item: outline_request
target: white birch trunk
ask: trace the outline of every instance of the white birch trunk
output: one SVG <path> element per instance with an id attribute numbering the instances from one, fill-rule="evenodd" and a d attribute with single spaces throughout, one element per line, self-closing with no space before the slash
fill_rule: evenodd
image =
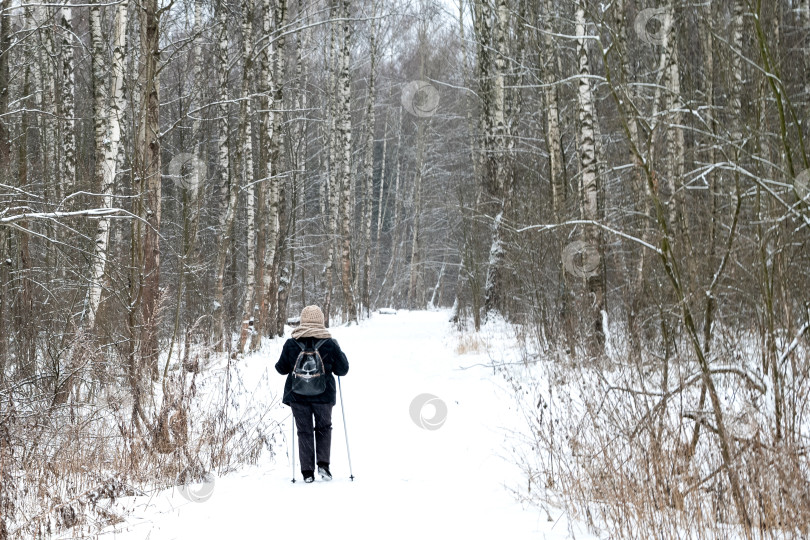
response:
<path id="1" fill-rule="evenodd" d="M 194 5 L 194 15 L 193 34 L 195 38 L 194 51 L 194 63 L 193 67 L 195 91 L 192 95 L 191 110 L 195 110 L 200 107 L 200 94 L 202 93 L 203 83 L 202 75 L 203 57 L 202 45 L 203 41 L 201 34 L 202 30 L 202 0 L 195 0 Z M 192 140 L 195 145 L 199 144 L 199 139 L 202 115 L 198 114 L 194 114 L 192 124 Z M 197 155 L 196 150 L 193 154 Z"/>
<path id="2" fill-rule="evenodd" d="M 216 275 L 215 303 L 214 307 L 215 319 L 215 332 L 214 345 L 217 352 L 225 349 L 225 317 L 224 294 L 224 273 L 235 213 L 238 191 L 238 185 L 230 185 L 229 132 L 228 80 L 229 76 L 228 51 L 228 17 L 224 6 L 220 6 L 219 21 L 219 40 L 218 49 L 219 71 L 219 134 L 218 144 L 219 152 L 219 166 L 223 192 L 228 194 L 227 201 L 224 213 L 220 217 L 220 236 L 215 267 Z"/>
<path id="3" fill-rule="evenodd" d="M 253 181 L 253 161 L 251 111 L 249 96 L 251 92 L 251 79 L 253 50 L 252 41 L 252 20 L 254 5 L 254 0 L 242 0 L 243 66 L 240 113 L 240 135 L 238 144 L 240 149 L 238 164 L 241 169 L 241 183 L 245 188 L 246 194 L 247 262 L 245 282 L 246 286 L 242 314 L 243 321 L 240 335 L 239 352 L 246 352 L 254 320 L 253 315 L 255 280 L 255 252 L 256 248 L 255 229 L 255 206 L 254 202 L 255 192 Z"/>
<path id="4" fill-rule="evenodd" d="M 109 98 L 104 77 L 104 60 L 101 27 L 100 10 L 97 6 L 91 9 L 90 25 L 93 47 L 93 72 L 95 93 L 96 143 L 96 176 L 102 196 L 102 208 L 111 208 L 121 136 L 121 117 L 126 106 L 123 94 L 124 70 L 124 58 L 129 4 L 126 0 L 118 5 L 115 21 L 113 60 L 110 73 Z M 110 233 L 110 219 L 102 216 L 98 221 L 95 237 L 90 284 L 87 306 L 87 328 L 92 330 L 95 325 L 97 311 L 100 303 L 106 266 L 108 245 Z"/>
<path id="5" fill-rule="evenodd" d="M 334 21 L 330 29 L 330 43 L 328 65 L 328 135 L 328 173 L 326 191 L 326 202 L 328 207 L 327 228 L 328 247 L 326 261 L 324 266 L 326 293 L 324 313 L 326 326 L 330 323 L 333 286 L 333 272 L 334 256 L 337 226 L 339 193 L 339 174 L 338 151 L 339 138 L 337 130 L 339 110 L 337 97 L 338 85 L 338 74 L 341 61 L 337 49 L 337 35 L 339 31 L 339 24 L 336 20 L 338 15 L 338 0 L 333 0 L 330 6 L 330 18 Z"/>
<path id="6" fill-rule="evenodd" d="M 61 109 L 63 118 L 62 145 L 62 171 L 61 175 L 65 193 L 71 192 L 75 184 L 76 156 L 75 117 L 75 89 L 72 8 L 66 7 L 60 10 L 60 24 L 62 32 L 61 46 L 62 76 Z"/>
<path id="7" fill-rule="evenodd" d="M 342 242 L 341 261 L 343 294 L 347 323 L 357 322 L 357 313 L 352 285 L 351 264 L 351 241 L 350 216 L 352 183 L 351 166 L 352 143 L 351 122 L 351 82 L 349 70 L 351 58 L 350 54 L 351 26 L 349 19 L 349 13 L 350 0 L 343 0 L 343 34 L 341 71 L 339 85 L 341 108 L 340 123 L 341 147 L 341 169 L 342 199 L 341 204 Z"/>
<path id="8" fill-rule="evenodd" d="M 580 0 L 576 8 L 575 23 L 577 42 L 577 52 L 580 78 L 578 82 L 577 100 L 579 121 L 579 137 L 580 147 L 579 152 L 582 182 L 582 197 L 581 202 L 582 214 L 585 219 L 596 221 L 600 219 L 598 200 L 598 180 L 599 176 L 594 124 L 596 120 L 593 95 L 591 90 L 585 14 L 585 0 Z M 604 330 L 602 324 L 602 313 L 604 302 L 604 294 L 601 255 L 601 237 L 598 227 L 586 227 L 586 239 L 597 254 L 597 272 L 587 278 L 588 291 L 591 296 L 593 328 L 592 344 L 602 348 L 604 344 Z"/>
<path id="9" fill-rule="evenodd" d="M 366 117 L 366 145 L 364 162 L 365 168 L 365 188 L 364 199 L 365 203 L 364 222 L 364 237 L 365 249 L 362 287 L 362 303 L 368 317 L 370 313 L 370 285 L 371 263 L 371 239 L 373 202 L 373 172 L 374 168 L 373 157 L 375 125 L 375 76 L 377 51 L 376 50 L 376 23 L 372 20 L 371 25 L 370 48 L 370 67 Z M 372 1 L 372 19 L 377 15 L 377 3 Z"/>
<path id="10" fill-rule="evenodd" d="M 283 127 L 285 118 L 281 111 L 274 113 L 274 137 L 270 140 L 271 157 L 276 177 L 272 183 L 274 194 L 275 215 L 274 224 L 275 249 L 272 261 L 272 274 L 271 288 L 266 291 L 270 317 L 270 321 L 267 327 L 270 336 L 283 334 L 283 324 L 286 320 L 284 313 L 288 288 L 284 283 L 288 282 L 287 268 L 283 264 L 287 239 L 282 234 L 281 225 L 287 223 L 287 175 L 289 171 Z M 286 66 L 285 47 L 286 39 L 282 31 L 278 36 L 275 44 L 274 63 L 274 108 L 283 109 L 283 88 Z M 277 31 L 285 30 L 287 18 L 287 0 L 275 0 L 275 24 Z"/>
<path id="11" fill-rule="evenodd" d="M 275 48 L 272 43 L 262 48 L 260 59 L 260 76 L 259 89 L 265 96 L 262 101 L 261 124 L 261 176 L 263 181 L 260 217 L 262 231 L 261 236 L 263 256 L 261 262 L 261 275 L 260 288 L 256 293 L 259 303 L 259 317 L 257 327 L 259 334 L 254 342 L 254 346 L 259 344 L 261 337 L 266 334 L 270 327 L 270 323 L 268 299 L 271 295 L 273 278 L 272 267 L 275 255 L 279 225 L 278 221 L 277 186 L 276 180 L 272 178 L 275 171 L 270 148 L 274 137 L 275 118 L 273 113 L 275 88 L 273 71 Z M 271 37 L 273 22 L 273 3 L 269 0 L 262 0 L 262 32 L 264 36 Z"/>
<path id="12" fill-rule="evenodd" d="M 557 221 L 562 219 L 562 213 L 566 196 L 566 189 L 565 168 L 561 140 L 561 132 L 559 122 L 558 89 L 556 85 L 551 86 L 555 80 L 555 74 L 553 69 L 549 67 L 543 71 L 544 78 L 543 82 L 546 86 L 544 91 L 546 106 L 546 131 L 552 190 L 552 204 Z M 546 49 L 546 54 L 557 56 L 554 49 L 552 18 L 553 8 L 552 0 L 546 0 L 546 31 L 544 35 L 544 42 Z"/>
<path id="13" fill-rule="evenodd" d="M 486 124 L 489 132 L 484 135 L 488 143 L 484 146 L 489 157 L 484 173 L 488 178 L 489 193 L 497 207 L 497 215 L 493 223 L 492 235 L 485 288 L 485 312 L 487 316 L 494 312 L 503 312 L 504 307 L 503 290 L 503 276 L 505 261 L 505 252 L 502 226 L 505 213 L 509 206 L 509 193 L 511 183 L 507 176 L 509 172 L 506 125 L 504 112 L 505 108 L 505 65 L 508 54 L 506 38 L 509 13 L 506 0 L 498 0 L 495 13 L 496 19 L 492 33 L 494 54 L 494 80 L 491 88 L 490 119 Z M 483 27 L 489 26 L 489 7 L 482 11 L 484 20 Z"/>

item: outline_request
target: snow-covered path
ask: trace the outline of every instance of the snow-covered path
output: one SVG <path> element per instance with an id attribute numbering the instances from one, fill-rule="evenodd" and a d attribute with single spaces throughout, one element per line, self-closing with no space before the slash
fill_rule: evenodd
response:
<path id="1" fill-rule="evenodd" d="M 563 523 L 549 523 L 546 515 L 531 507 L 524 509 L 508 489 L 526 486 L 516 466 L 509 461 L 508 430 L 520 425 L 517 412 L 510 410 L 511 400 L 486 367 L 458 369 L 462 366 L 485 360 L 478 356 L 457 356 L 446 312 L 401 312 L 395 315 L 375 315 L 357 327 L 332 329 L 350 361 L 350 372 L 341 380 L 355 482 L 350 481 L 340 402 L 333 413 L 332 471 L 335 477 L 332 482 L 303 483 L 299 472 L 293 485 L 288 448 L 281 447 L 275 460 L 263 455 L 260 465 L 217 479 L 212 496 L 207 502 L 190 503 L 172 489 L 135 503 L 133 516 L 103 538 L 151 539 L 264 538 L 370 538 L 562 538 L 567 535 Z M 415 397 L 428 393 L 436 396 L 447 406 L 446 421 L 436 429 L 425 429 L 412 420 L 409 410 Z M 280 393 L 284 379 L 272 369 L 284 340 L 275 340 L 259 354 L 241 360 L 257 378 L 269 370 Z M 290 436 L 289 409 L 281 405 L 272 412 L 285 422 L 285 435 Z M 430 403 L 422 408 L 423 419 L 430 420 L 438 410 Z"/>

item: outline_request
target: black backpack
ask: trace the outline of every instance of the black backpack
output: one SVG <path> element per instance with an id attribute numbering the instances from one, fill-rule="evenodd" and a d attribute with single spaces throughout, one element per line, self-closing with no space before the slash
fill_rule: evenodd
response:
<path id="1" fill-rule="evenodd" d="M 316 342 L 313 349 L 308 350 L 305 345 L 296 340 L 301 350 L 296 360 L 294 368 L 292 372 L 293 379 L 292 384 L 292 392 L 302 395 L 311 396 L 322 394 L 326 391 L 326 376 L 323 361 L 318 350 L 327 340 L 323 339 Z"/>

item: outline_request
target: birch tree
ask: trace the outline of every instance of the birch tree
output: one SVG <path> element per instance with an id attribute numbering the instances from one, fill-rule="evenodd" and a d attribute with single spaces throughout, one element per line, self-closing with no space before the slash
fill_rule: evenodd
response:
<path id="1" fill-rule="evenodd" d="M 337 20 L 340 9 L 339 0 L 330 0 L 330 18 L 333 22 L 330 26 L 330 43 L 327 61 L 327 109 L 328 127 L 326 135 L 328 150 L 328 169 L 326 173 L 326 195 L 325 200 L 327 208 L 326 224 L 328 244 L 326 259 L 324 266 L 326 293 L 324 304 L 325 324 L 329 325 L 332 311 L 333 275 L 335 244 L 338 217 L 340 184 L 338 152 L 339 136 L 337 127 L 340 108 L 337 95 L 338 91 L 339 75 L 342 56 L 338 52 L 338 36 L 340 24 Z"/>
<path id="2" fill-rule="evenodd" d="M 216 284 L 214 305 L 215 323 L 215 330 L 214 341 L 216 350 L 221 351 L 226 348 L 225 340 L 229 338 L 225 334 L 224 276 L 226 260 L 235 216 L 238 191 L 238 184 L 232 185 L 230 174 L 229 113 L 229 99 L 228 92 L 229 66 L 228 49 L 229 45 L 228 32 L 228 14 L 223 1 L 219 7 L 218 59 L 219 63 L 219 137 L 218 141 L 220 178 L 223 190 L 227 195 L 227 200 L 224 212 L 220 217 L 221 240 L 218 247 L 215 270 L 216 274 Z"/>
<path id="3" fill-rule="evenodd" d="M 268 320 L 268 308 L 266 304 L 266 292 L 270 287 L 272 278 L 269 274 L 274 252 L 268 253 L 268 249 L 275 245 L 275 241 L 271 242 L 269 238 L 273 226 L 272 222 L 277 218 L 272 214 L 273 203 L 272 176 L 273 170 L 270 160 L 269 144 L 272 137 L 273 122 L 272 101 L 272 68 L 274 45 L 270 42 L 260 50 L 257 89 L 260 95 L 259 102 L 259 159 L 258 168 L 259 172 L 258 213 L 259 225 L 257 237 L 257 250 L 258 268 L 256 296 L 259 305 L 258 316 L 254 325 L 260 339 L 252 341 L 252 350 L 258 349 L 258 343 L 265 332 L 265 326 Z M 261 0 L 262 24 L 262 35 L 270 37 L 273 26 L 273 13 L 271 0 Z"/>
<path id="4" fill-rule="evenodd" d="M 365 167 L 364 176 L 365 180 L 364 189 L 364 214 L 363 221 L 364 243 L 364 262 L 362 282 L 362 303 L 368 317 L 370 310 L 370 291 L 371 255 L 372 246 L 371 241 L 373 202 L 374 145 L 375 123 L 375 83 L 377 54 L 376 37 L 376 21 L 377 7 L 376 2 L 372 0 L 372 20 L 370 24 L 370 35 L 369 42 L 370 66 L 366 112 L 366 145 L 364 161 Z M 382 193 L 382 185 L 379 193 Z"/>
<path id="5" fill-rule="evenodd" d="M 96 165 L 95 176 L 102 198 L 102 208 L 111 208 L 117 170 L 118 153 L 121 140 L 121 123 L 126 104 L 123 96 L 124 70 L 124 56 L 129 7 L 129 2 L 125 0 L 117 6 L 114 27 L 114 37 L 113 60 L 110 67 L 109 84 L 105 79 L 105 66 L 107 58 L 104 50 L 101 26 L 101 6 L 93 6 L 90 11 L 90 28 L 93 47 L 94 113 L 95 123 Z M 95 326 L 97 311 L 101 300 L 110 234 L 110 217 L 101 217 L 98 222 L 95 238 L 94 251 L 86 311 L 86 322 L 88 329 L 92 330 Z"/>
<path id="6" fill-rule="evenodd" d="M 247 341 L 253 328 L 253 313 L 255 282 L 255 207 L 254 203 L 255 193 L 253 177 L 253 156 L 250 100 L 253 64 L 253 14 L 255 6 L 254 0 L 242 0 L 242 60 L 243 64 L 240 111 L 240 132 L 237 159 L 237 163 L 241 170 L 241 183 L 245 187 L 247 230 L 247 264 L 245 276 L 245 288 L 242 321 L 238 351 L 245 353 Z"/>
<path id="7" fill-rule="evenodd" d="M 274 109 L 275 105 L 276 85 L 274 69 L 275 65 L 276 43 L 272 41 L 262 48 L 260 59 L 260 82 L 259 87 L 263 97 L 261 119 L 261 141 L 260 168 L 263 180 L 260 198 L 260 220 L 262 227 L 259 238 L 262 252 L 260 290 L 255 291 L 259 300 L 259 315 L 256 326 L 260 337 L 271 332 L 270 314 L 271 304 L 276 297 L 276 293 L 273 289 L 273 281 L 272 268 L 275 260 L 279 228 L 278 201 L 278 182 L 276 164 L 273 163 L 276 123 Z M 263 0 L 262 7 L 263 35 L 271 37 L 275 13 L 271 0 Z M 257 348 L 259 342 L 254 342 Z"/>
<path id="8" fill-rule="evenodd" d="M 272 277 L 271 286 L 268 292 L 269 335 L 282 335 L 286 317 L 286 305 L 289 287 L 289 267 L 286 258 L 289 242 L 288 187 L 291 175 L 289 169 L 285 139 L 284 90 L 286 82 L 286 38 L 283 30 L 287 24 L 288 11 L 287 0 L 276 0 L 274 17 L 276 28 L 280 30 L 276 42 L 277 49 L 274 58 L 274 101 L 277 111 L 274 115 L 274 136 L 270 144 L 270 158 L 275 168 L 276 174 L 274 181 L 276 213 L 275 249 L 271 273 Z"/>
<path id="9" fill-rule="evenodd" d="M 566 196 L 566 183 L 565 168 L 559 119 L 558 94 L 558 87 L 554 82 L 557 75 L 555 68 L 559 58 L 554 46 L 553 36 L 554 32 L 553 22 L 553 0 L 545 0 L 545 27 L 543 37 L 547 60 L 542 72 L 544 76 L 543 80 L 546 109 L 546 138 L 549 151 L 549 169 L 551 178 L 552 194 L 552 203 L 557 221 L 561 220 Z"/>
<path id="10" fill-rule="evenodd" d="M 351 82 L 349 74 L 351 59 L 350 45 L 351 37 L 351 26 L 349 21 L 350 11 L 350 0 L 342 0 L 342 15 L 344 19 L 343 25 L 340 73 L 338 84 L 339 88 L 340 109 L 339 130 L 341 147 L 340 168 L 340 181 L 342 188 L 342 193 L 340 202 L 342 243 L 341 260 L 342 281 L 345 315 L 348 322 L 357 322 L 357 313 L 354 295 L 352 288 L 351 259 L 351 243 L 350 214 L 352 183 L 351 167 L 352 147 L 351 122 Z"/>
<path id="11" fill-rule="evenodd" d="M 591 39 L 587 32 L 585 13 L 585 0 L 578 0 L 575 16 L 575 29 L 577 40 L 577 51 L 579 74 L 577 100 L 579 123 L 579 157 L 582 189 L 580 206 L 582 219 L 596 221 L 600 220 L 600 214 L 598 202 L 599 176 L 595 135 L 595 109 L 590 77 L 591 73 L 588 55 L 588 43 Z M 604 276 L 602 272 L 601 249 L 602 244 L 600 229 L 595 226 L 586 226 L 585 238 L 596 255 L 594 265 L 598 270 L 587 277 L 587 289 L 589 296 L 592 323 L 590 337 L 591 343 L 596 351 L 604 345 L 604 330 L 602 324 L 602 312 L 604 308 Z"/>
<path id="12" fill-rule="evenodd" d="M 75 69 L 73 40 L 74 32 L 72 18 L 72 8 L 65 7 L 60 9 L 62 80 L 60 102 L 63 119 L 62 136 L 63 143 L 62 178 L 65 191 L 72 191 L 75 184 L 76 168 L 75 102 L 75 78 L 74 73 Z M 123 50 L 120 57 L 123 64 Z"/>
<path id="13" fill-rule="evenodd" d="M 505 67 L 508 54 L 506 37 L 509 13 L 506 0 L 497 0 L 493 23 L 493 13 L 487 0 L 479 2 L 479 32 L 481 43 L 479 50 L 479 75 L 483 89 L 482 97 L 484 130 L 484 162 L 481 168 L 484 188 L 492 203 L 495 213 L 493 224 L 485 291 L 484 311 L 488 316 L 494 312 L 504 312 L 503 276 L 505 260 L 505 246 L 503 240 L 503 221 L 510 205 L 511 175 L 507 145 L 507 128 L 504 115 L 505 79 Z M 493 52 L 484 52 L 490 45 Z M 491 81 L 486 81 L 491 71 Z"/>

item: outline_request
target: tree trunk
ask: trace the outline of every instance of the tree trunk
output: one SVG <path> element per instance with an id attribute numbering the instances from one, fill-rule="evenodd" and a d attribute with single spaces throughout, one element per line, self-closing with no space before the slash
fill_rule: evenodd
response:
<path id="1" fill-rule="evenodd" d="M 270 300 L 276 296 L 272 288 L 273 278 L 272 271 L 277 243 L 279 225 L 278 218 L 278 190 L 277 179 L 272 177 L 276 171 L 272 161 L 273 155 L 271 148 L 274 143 L 275 120 L 273 110 L 274 106 L 275 86 L 273 69 L 274 65 L 275 45 L 271 43 L 262 48 L 260 59 L 260 79 L 259 90 L 264 96 L 261 103 L 261 127 L 260 162 L 259 166 L 263 179 L 260 198 L 260 217 L 261 229 L 259 240 L 261 253 L 260 274 L 256 296 L 259 301 L 259 311 L 255 326 L 258 336 L 251 347 L 258 348 L 262 337 L 269 334 L 271 330 L 270 319 Z M 269 38 L 272 32 L 274 12 L 271 0 L 263 0 L 263 35 Z"/>
<path id="2" fill-rule="evenodd" d="M 484 124 L 484 164 L 480 171 L 483 176 L 483 185 L 496 214 L 493 224 L 485 290 L 484 310 L 486 317 L 496 312 L 503 313 L 505 308 L 503 287 L 505 259 L 503 222 L 505 212 L 509 209 L 510 173 L 505 116 L 505 65 L 508 54 L 506 39 L 509 13 L 506 0 L 498 0 L 496 5 L 495 22 L 493 26 L 491 9 L 487 1 L 480 2 L 479 29 L 480 41 L 479 55 L 490 46 L 493 50 L 479 58 L 479 75 L 482 89 Z M 492 81 L 488 82 L 490 70 L 492 69 Z M 487 65 L 491 60 L 493 65 Z"/>
<path id="3" fill-rule="evenodd" d="M 34 321 L 33 274 L 33 266 L 30 247 L 30 222 L 24 219 L 20 224 L 21 228 L 18 233 L 18 271 L 19 281 L 15 315 L 17 334 L 18 366 L 24 377 L 32 377 L 36 372 L 36 351 Z M 38 109 L 37 96 L 36 72 L 32 70 L 34 62 L 27 62 L 24 69 L 23 92 L 20 132 L 17 153 L 18 186 L 23 189 L 27 188 L 31 181 L 29 174 L 29 133 L 32 122 L 37 117 L 30 112 Z M 24 9 L 24 31 L 31 32 L 37 25 L 33 15 L 33 8 L 26 3 Z M 28 58 L 34 57 L 34 53 L 30 45 L 23 45 L 23 54 Z"/>
<path id="4" fill-rule="evenodd" d="M 366 146 L 364 162 L 365 167 L 364 212 L 363 226 L 365 250 L 361 291 L 362 303 L 367 318 L 370 314 L 370 285 L 371 263 L 371 239 L 373 204 L 373 180 L 374 162 L 373 158 L 375 126 L 375 109 L 374 105 L 375 97 L 376 45 L 376 22 L 371 20 L 370 49 L 370 68 L 366 115 Z M 372 0 L 372 19 L 376 17 L 377 9 L 376 1 Z"/>
<path id="5" fill-rule="evenodd" d="M 140 81 L 142 103 L 140 123 L 136 142 L 137 164 L 135 173 L 140 179 L 142 192 L 141 219 L 145 222 L 140 256 L 141 262 L 141 320 L 140 348 L 141 358 L 154 380 L 159 377 L 158 360 L 158 318 L 160 274 L 160 254 L 159 237 L 161 210 L 161 164 L 159 130 L 159 43 L 160 13 L 157 0 L 144 0 L 140 5 L 140 32 L 141 50 Z"/>
<path id="6" fill-rule="evenodd" d="M 350 215 L 352 186 L 351 163 L 352 146 L 351 123 L 351 82 L 349 70 L 351 57 L 350 56 L 351 24 L 349 20 L 350 10 L 350 0 L 343 0 L 343 23 L 342 60 L 339 84 L 340 96 L 340 136 L 342 146 L 341 150 L 342 154 L 340 161 L 342 194 L 341 207 L 341 228 L 342 240 L 341 263 L 344 306 L 347 323 L 357 322 L 357 313 L 352 285 L 351 260 L 351 242 Z"/>
<path id="7" fill-rule="evenodd" d="M 218 141 L 219 157 L 219 166 L 221 185 L 224 193 L 228 194 L 226 207 L 224 213 L 220 217 L 220 235 L 218 246 L 215 269 L 216 280 L 215 287 L 214 316 L 215 322 L 214 345 L 215 351 L 220 352 L 226 349 L 226 339 L 229 344 L 230 339 L 225 330 L 225 317 L 226 309 L 224 297 L 224 275 L 227 256 L 235 214 L 238 191 L 238 185 L 231 185 L 230 170 L 228 80 L 229 76 L 228 51 L 228 16 L 225 6 L 221 3 L 219 17 L 218 59 L 219 63 L 219 137 Z"/>
<path id="8" fill-rule="evenodd" d="M 271 160 L 276 168 L 277 203 L 278 225 L 276 247 L 273 264 L 272 296 L 268 300 L 270 304 L 270 336 L 282 335 L 284 322 L 286 321 L 286 306 L 288 294 L 287 290 L 282 291 L 283 283 L 290 281 L 289 270 L 284 263 L 289 245 L 289 213 L 287 204 L 288 188 L 291 183 L 283 126 L 285 125 L 284 114 L 280 111 L 274 114 L 274 140 L 271 146 Z M 278 37 L 274 71 L 276 84 L 274 101 L 276 109 L 283 109 L 283 84 L 285 80 L 286 59 L 284 51 L 286 40 L 283 34 Z M 277 28 L 282 29 L 286 26 L 287 16 L 287 0 L 277 0 L 275 8 L 275 20 Z"/>
<path id="9" fill-rule="evenodd" d="M 669 120 L 667 128 L 668 149 L 667 154 L 667 178 L 670 197 L 668 202 L 669 214 L 669 219 L 676 236 L 687 233 L 681 210 L 682 205 L 681 194 L 677 184 L 682 181 L 684 171 L 685 149 L 683 127 L 683 115 L 680 111 L 681 107 L 680 98 L 680 70 L 675 25 L 675 12 L 672 0 L 667 5 L 668 15 L 668 29 L 666 36 L 665 48 L 667 61 L 665 69 L 665 82 L 667 90 L 666 99 L 666 107 Z"/>
<path id="10" fill-rule="evenodd" d="M 11 185 L 10 171 L 11 161 L 11 154 L 10 131 L 7 123 L 10 119 L 7 115 L 9 107 L 9 76 L 10 38 L 10 20 L 8 9 L 11 4 L 11 0 L 0 0 L 0 183 Z M 9 301 L 8 288 L 10 264 L 6 261 L 10 260 L 7 228 L 0 228 L 0 328 L 8 328 L 8 311 Z M 6 361 L 8 354 L 10 332 L 3 332 L 0 338 L 0 384 L 2 384 L 6 371 Z"/>
<path id="11" fill-rule="evenodd" d="M 123 94 L 125 44 L 129 5 L 127 0 L 118 5 L 115 20 L 113 60 L 110 70 L 110 83 L 107 87 L 104 67 L 106 60 L 102 38 L 100 7 L 95 5 L 91 10 L 90 25 L 93 48 L 93 74 L 96 159 L 96 187 L 102 195 L 102 208 L 111 208 L 114 189 L 121 133 L 121 119 L 126 105 Z M 110 232 L 110 218 L 102 217 L 98 221 L 95 237 L 90 284 L 86 313 L 86 324 L 89 331 L 94 328 L 101 298 L 103 281 L 106 268 L 107 254 Z"/>
<path id="12" fill-rule="evenodd" d="M 579 65 L 578 97 L 579 133 L 580 148 L 579 152 L 582 181 L 581 213 L 584 219 L 596 221 L 600 219 L 598 200 L 599 178 L 594 125 L 596 121 L 594 102 L 591 88 L 587 41 L 585 13 L 585 0 L 579 0 L 576 10 L 576 19 L 577 53 Z M 597 255 L 596 271 L 586 278 L 591 310 L 592 329 L 589 336 L 591 349 L 594 353 L 603 348 L 605 336 L 602 324 L 602 314 L 604 303 L 604 280 L 601 257 L 601 230 L 595 226 L 586 226 L 585 239 Z"/>
<path id="13" fill-rule="evenodd" d="M 807 75 L 810 71 L 810 41 L 807 37 L 810 33 L 810 0 L 801 0 L 801 25 L 802 31 L 805 37 L 803 54 L 804 72 L 804 95 L 806 115 L 810 115 L 810 79 Z"/>
<path id="14" fill-rule="evenodd" d="M 483 189 L 480 184 L 476 186 L 475 205 L 472 209 L 464 208 L 464 200 L 462 196 L 459 197 L 459 203 L 463 210 L 463 238 L 460 249 L 461 257 L 451 318 L 453 322 L 460 323 L 463 310 L 463 296 L 465 288 L 470 288 L 473 306 L 476 332 L 480 329 L 480 302 L 477 293 L 473 294 L 471 285 L 475 272 L 472 254 L 472 244 L 473 230 L 476 225 L 475 221 L 467 217 L 471 209 L 473 216 L 477 216 L 479 211 L 478 207 Z M 464 105 L 466 116 L 469 141 L 470 158 L 472 166 L 473 179 L 478 179 L 480 174 L 478 151 L 476 143 L 476 123 L 473 118 L 473 109 L 470 98 L 472 91 L 464 92 Z M 458 18 L 460 41 L 465 42 L 464 5 L 464 0 L 459 0 L 459 11 Z M 462 47 L 462 63 L 465 73 L 469 73 L 471 69 L 466 47 Z M 465 86 L 471 87 L 471 83 L 465 78 Z M 481 51 L 479 41 L 479 53 Z M 460 195 L 463 190 L 459 190 Z"/>
<path id="15" fill-rule="evenodd" d="M 62 31 L 62 46 L 61 50 L 62 70 L 61 113 L 63 118 L 62 135 L 62 171 L 61 175 L 65 193 L 73 190 L 75 184 L 76 170 L 76 158 L 75 113 L 75 90 L 73 37 L 74 33 L 72 21 L 72 8 L 66 6 L 60 10 L 60 24 Z M 123 63 L 123 52 L 121 60 Z"/>
<path id="16" fill-rule="evenodd" d="M 422 180 L 424 165 L 424 127 L 425 121 L 420 121 L 418 127 L 416 169 L 414 174 L 413 195 L 412 238 L 410 254 L 409 277 L 409 283 L 407 299 L 408 309 L 422 309 L 426 307 L 418 300 L 422 290 L 422 271 L 420 238 L 421 232 L 422 192 Z"/>
<path id="17" fill-rule="evenodd" d="M 339 110 L 337 95 L 338 89 L 338 72 L 340 71 L 341 57 L 338 53 L 337 35 L 340 27 L 337 21 L 339 10 L 339 0 L 332 0 L 330 4 L 330 19 L 334 21 L 330 28 L 330 43 L 328 63 L 328 131 L 327 136 L 329 157 L 326 184 L 326 200 L 328 216 L 326 216 L 327 239 L 328 245 L 325 266 L 324 266 L 326 294 L 324 305 L 325 323 L 328 328 L 330 323 L 332 307 L 334 254 L 335 249 L 339 201 L 339 170 L 338 153 L 339 135 L 337 130 Z"/>
<path id="18" fill-rule="evenodd" d="M 397 140 L 397 159 L 394 177 L 393 199 L 394 201 L 394 213 L 390 230 L 391 238 L 391 257 L 390 261 L 374 303 L 377 304 L 379 298 L 382 293 L 384 288 L 390 277 L 399 255 L 399 243 L 397 239 L 400 227 L 400 223 L 399 203 L 400 197 L 399 193 L 401 164 L 401 156 L 400 154 L 403 124 L 402 119 L 403 108 L 400 106 L 398 115 L 399 125 Z M 396 284 L 392 282 L 391 287 L 391 293 L 388 300 L 389 307 L 393 301 L 393 294 Z"/>
<path id="19" fill-rule="evenodd" d="M 558 221 L 563 219 L 563 213 L 566 197 L 566 188 L 567 180 L 565 174 L 565 166 L 562 148 L 562 140 L 559 119 L 558 94 L 558 86 L 554 84 L 556 75 L 553 68 L 556 62 L 550 62 L 550 66 L 543 71 L 543 84 L 546 85 L 544 92 L 546 107 L 546 136 L 549 155 L 549 170 L 551 178 L 552 194 L 552 206 L 554 210 L 555 217 Z M 557 58 L 552 35 L 554 31 L 552 23 L 552 16 L 554 12 L 552 0 L 546 0 L 546 26 L 544 34 L 544 44 L 548 57 Z"/>
<path id="20" fill-rule="evenodd" d="M 632 143 L 628 149 L 629 160 L 634 164 L 632 176 L 641 215 L 639 223 L 641 228 L 641 237 L 644 242 L 650 242 L 650 231 L 647 223 L 650 212 L 649 202 L 650 198 L 649 188 L 643 177 L 643 165 L 632 148 L 640 148 L 638 122 L 635 114 L 622 113 L 627 117 L 629 136 Z M 638 312 L 641 308 L 645 293 L 644 286 L 647 262 L 647 249 L 640 249 L 632 278 L 632 290 L 627 323 L 630 346 L 630 353 L 633 358 L 640 360 L 641 352 L 641 330 L 638 324 Z M 618 0 L 614 6 L 617 35 L 617 51 L 621 64 L 621 81 L 622 97 L 629 106 L 634 106 L 635 94 L 632 89 L 631 81 L 633 76 L 631 71 L 632 59 L 628 56 L 627 39 L 627 29 L 628 25 L 625 0 Z"/>
<path id="21" fill-rule="evenodd" d="M 388 112 L 386 115 L 383 130 L 383 143 L 380 170 L 380 177 L 377 210 L 377 216 L 375 246 L 375 257 L 373 265 L 374 279 L 369 281 L 376 281 L 380 271 L 381 234 L 384 221 L 385 211 L 387 200 L 384 196 L 386 184 L 385 180 L 388 146 L 387 142 L 388 132 Z M 375 308 L 378 297 L 377 295 L 373 304 L 369 309 Z"/>
<path id="22" fill-rule="evenodd" d="M 237 164 L 241 169 L 241 182 L 246 192 L 247 263 L 245 280 L 246 286 L 242 314 L 242 325 L 238 350 L 244 353 L 247 349 L 247 341 L 254 329 L 254 305 L 256 245 L 255 232 L 255 207 L 254 203 L 255 191 L 253 181 L 253 157 L 251 115 L 250 98 L 253 49 L 253 32 L 252 28 L 254 4 L 254 0 L 242 0 L 243 67 L 240 112 L 240 134 L 237 146 L 239 152 L 237 158 Z"/>

